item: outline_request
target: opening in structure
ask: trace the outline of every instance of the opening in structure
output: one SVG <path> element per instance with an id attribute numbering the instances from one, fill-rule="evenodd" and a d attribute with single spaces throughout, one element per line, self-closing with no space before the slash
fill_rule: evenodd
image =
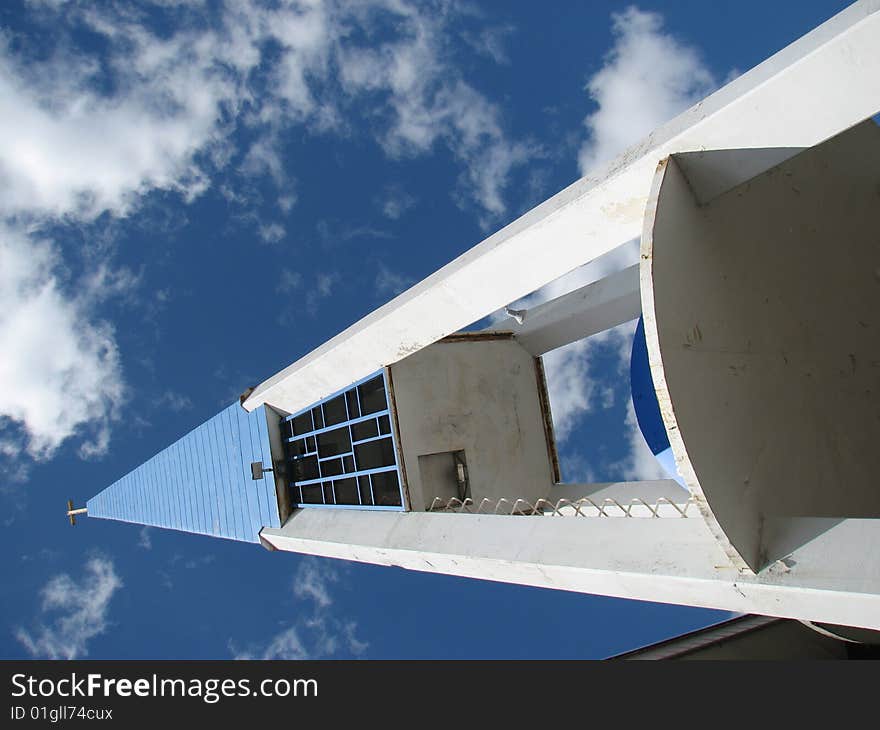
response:
<path id="1" fill-rule="evenodd" d="M 298 507 L 316 506 L 370 509 L 403 509 L 402 488 L 390 412 L 387 385 L 383 370 L 346 389 L 281 420 L 281 429 L 291 480 L 291 501 Z"/>

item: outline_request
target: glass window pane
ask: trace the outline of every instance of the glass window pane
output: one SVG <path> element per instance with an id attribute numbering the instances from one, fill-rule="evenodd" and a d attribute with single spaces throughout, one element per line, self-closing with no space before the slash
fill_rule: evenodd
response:
<path id="1" fill-rule="evenodd" d="M 401 506 L 401 501 L 400 490 L 396 471 L 389 471 L 371 475 L 376 504 L 382 506 Z"/>
<path id="2" fill-rule="evenodd" d="M 351 451 L 351 444 L 349 432 L 349 428 L 346 426 L 317 435 L 318 455 L 322 458 L 339 454 L 346 453 Z"/>
<path id="3" fill-rule="evenodd" d="M 295 481 L 306 481 L 319 478 L 318 465 L 318 461 L 316 456 L 308 456 L 294 461 L 294 475 Z"/>
<path id="4" fill-rule="evenodd" d="M 387 408 L 383 376 L 380 375 L 358 386 L 360 401 L 362 415 L 367 415 Z"/>
<path id="5" fill-rule="evenodd" d="M 302 503 L 307 504 L 323 504 L 323 491 L 320 484 L 314 484 L 312 485 L 306 485 L 301 487 L 302 497 Z"/>
<path id="6" fill-rule="evenodd" d="M 323 407 L 324 423 L 325 427 L 345 422 L 347 418 L 346 408 L 344 395 L 340 395 L 333 399 L 324 403 Z"/>
<path id="7" fill-rule="evenodd" d="M 393 446 L 390 438 L 386 438 L 355 445 L 354 452 L 358 470 L 363 470 L 396 465 Z"/>
<path id="8" fill-rule="evenodd" d="M 351 425 L 352 433 L 353 440 L 362 440 L 368 438 L 374 437 L 379 435 L 376 419 L 353 424 Z"/>
<path id="9" fill-rule="evenodd" d="M 358 403 L 357 392 L 355 388 L 346 392 L 345 396 L 348 404 L 349 419 L 353 419 L 358 417 L 361 415 Z"/>
<path id="10" fill-rule="evenodd" d="M 360 476 L 358 479 L 358 486 L 362 505 L 372 505 L 373 503 L 370 486 L 370 476 Z"/>
<path id="11" fill-rule="evenodd" d="M 306 452 L 306 448 L 305 439 L 300 439 L 296 441 L 289 444 L 290 454 L 293 456 L 303 456 Z"/>
<path id="12" fill-rule="evenodd" d="M 322 410 L 320 405 L 312 409 L 312 416 L 314 423 L 314 428 L 319 429 L 324 427 L 324 423 Z"/>
<path id="13" fill-rule="evenodd" d="M 320 461 L 321 478 L 342 474 L 343 469 L 342 468 L 342 460 L 337 458 L 326 461 Z"/>
<path id="14" fill-rule="evenodd" d="M 333 483 L 335 492 L 336 504 L 355 505 L 359 505 L 357 481 L 353 478 L 336 479 Z"/>
<path id="15" fill-rule="evenodd" d="M 300 435 L 313 430 L 312 423 L 312 417 L 311 412 L 308 411 L 296 417 L 292 420 L 293 428 L 293 435 Z"/>
<path id="16" fill-rule="evenodd" d="M 378 418 L 379 429 L 380 433 L 384 435 L 390 434 L 390 420 L 388 415 L 383 415 Z"/>

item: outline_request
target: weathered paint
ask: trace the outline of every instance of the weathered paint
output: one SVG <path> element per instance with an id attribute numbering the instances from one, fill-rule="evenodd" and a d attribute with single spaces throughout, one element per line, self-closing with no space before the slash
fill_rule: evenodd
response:
<path id="1" fill-rule="evenodd" d="M 880 518 L 880 494 L 875 487 L 880 466 L 880 391 L 880 340 L 877 336 L 880 287 L 874 273 L 879 245 L 874 234 L 880 227 L 880 128 L 871 119 L 700 205 L 698 190 L 673 155 L 658 175 L 642 238 L 642 291 L 646 340 L 653 382 L 676 464 L 720 542 L 757 572 L 840 518 Z M 741 149 L 739 158 L 748 158 L 753 152 Z"/>
<path id="2" fill-rule="evenodd" d="M 513 339 L 482 339 L 478 337 L 452 341 L 441 341 L 392 366 L 396 411 L 412 509 L 423 510 L 429 508 L 435 497 L 452 497 L 458 494 L 454 481 L 443 478 L 455 452 L 464 452 L 472 497 L 478 501 L 484 497 L 537 499 L 546 496 L 553 484 L 554 472 L 550 461 L 534 358 Z"/>
<path id="3" fill-rule="evenodd" d="M 262 480 L 251 480 L 250 462 L 260 461 L 267 467 L 273 463 L 264 407 L 247 414 L 237 401 L 90 499 L 87 504 L 89 517 L 109 519 L 249 542 L 259 542 L 259 532 L 264 527 L 280 527 L 273 472 L 266 472 Z"/>

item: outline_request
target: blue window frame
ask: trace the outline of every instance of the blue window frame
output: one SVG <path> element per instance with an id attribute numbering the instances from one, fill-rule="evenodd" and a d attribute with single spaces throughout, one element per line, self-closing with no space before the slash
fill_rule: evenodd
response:
<path id="1" fill-rule="evenodd" d="M 291 502 L 298 507 L 328 507 L 383 510 L 403 510 L 402 482 L 397 457 L 397 446 L 392 426 L 385 370 L 381 370 L 318 402 L 300 412 L 283 418 L 281 424 L 290 481 Z"/>

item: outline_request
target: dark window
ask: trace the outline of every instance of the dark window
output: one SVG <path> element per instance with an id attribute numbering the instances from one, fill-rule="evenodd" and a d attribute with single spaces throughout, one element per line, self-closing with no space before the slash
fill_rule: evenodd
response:
<path id="1" fill-rule="evenodd" d="M 373 503 L 370 485 L 370 476 L 360 476 L 358 479 L 358 487 L 362 505 L 372 505 Z"/>
<path id="2" fill-rule="evenodd" d="M 352 438 L 357 441 L 377 436 L 379 435 L 377 424 L 375 420 L 371 419 L 372 420 L 352 424 L 351 428 L 352 432 Z"/>
<path id="3" fill-rule="evenodd" d="M 323 404 L 324 423 L 325 427 L 345 422 L 347 418 L 345 399 L 343 394 Z"/>
<path id="4" fill-rule="evenodd" d="M 351 451 L 351 443 L 348 426 L 345 426 L 323 433 L 317 435 L 318 455 L 322 458 L 339 454 L 343 454 Z"/>
<path id="5" fill-rule="evenodd" d="M 343 467 L 341 459 L 336 458 L 320 462 L 321 478 L 339 475 L 343 473 Z"/>
<path id="6" fill-rule="evenodd" d="M 358 497 L 358 490 L 356 478 L 344 478 L 335 480 L 333 484 L 335 492 L 336 504 L 355 505 L 360 504 Z"/>
<path id="7" fill-rule="evenodd" d="M 358 470 L 365 470 L 395 465 L 395 456 L 392 442 L 390 438 L 386 438 L 355 445 L 354 452 Z"/>
<path id="8" fill-rule="evenodd" d="M 385 392 L 383 375 L 380 375 L 358 386 L 362 415 L 366 415 L 387 409 L 387 402 Z"/>
<path id="9" fill-rule="evenodd" d="M 314 484 L 310 485 L 305 485 L 301 486 L 302 500 L 304 504 L 320 504 L 324 503 L 323 496 L 323 491 L 320 484 Z"/>
<path id="10" fill-rule="evenodd" d="M 390 434 L 390 420 L 388 415 L 383 415 L 378 418 L 379 429 L 380 433 L 384 435 Z"/>
<path id="11" fill-rule="evenodd" d="M 297 505 L 327 505 L 362 506 L 366 508 L 403 506 L 391 429 L 384 375 L 380 373 L 367 381 L 327 400 L 318 403 L 301 413 L 283 420 L 281 425 L 291 481 L 291 496 Z M 375 472 L 369 475 L 353 476 L 359 470 L 371 470 L 388 469 L 387 473 Z M 354 424 L 350 421 L 376 413 L 372 418 Z"/>
<path id="12" fill-rule="evenodd" d="M 306 446 L 305 439 L 300 439 L 295 441 L 290 444 L 290 449 L 291 453 L 295 456 L 302 456 L 306 454 Z"/>
<path id="13" fill-rule="evenodd" d="M 361 415 L 358 403 L 357 392 L 355 388 L 351 390 L 347 391 L 345 395 L 347 400 L 348 406 L 349 419 L 353 419 L 358 417 Z"/>
<path id="14" fill-rule="evenodd" d="M 300 435 L 309 432 L 313 430 L 312 423 L 312 417 L 310 412 L 306 412 L 294 418 L 292 422 L 293 426 L 293 435 Z"/>
<path id="15" fill-rule="evenodd" d="M 320 405 L 312 409 L 312 415 L 314 423 L 314 428 L 319 429 L 324 427 L 324 423 L 322 411 Z"/>
<path id="16" fill-rule="evenodd" d="M 389 471 L 373 474 L 372 473 L 371 477 L 376 506 L 401 506 L 401 495 L 396 471 Z"/>
<path id="17" fill-rule="evenodd" d="M 316 456 L 308 456 L 294 461 L 295 482 L 306 481 L 319 478 L 318 467 L 318 461 Z"/>

